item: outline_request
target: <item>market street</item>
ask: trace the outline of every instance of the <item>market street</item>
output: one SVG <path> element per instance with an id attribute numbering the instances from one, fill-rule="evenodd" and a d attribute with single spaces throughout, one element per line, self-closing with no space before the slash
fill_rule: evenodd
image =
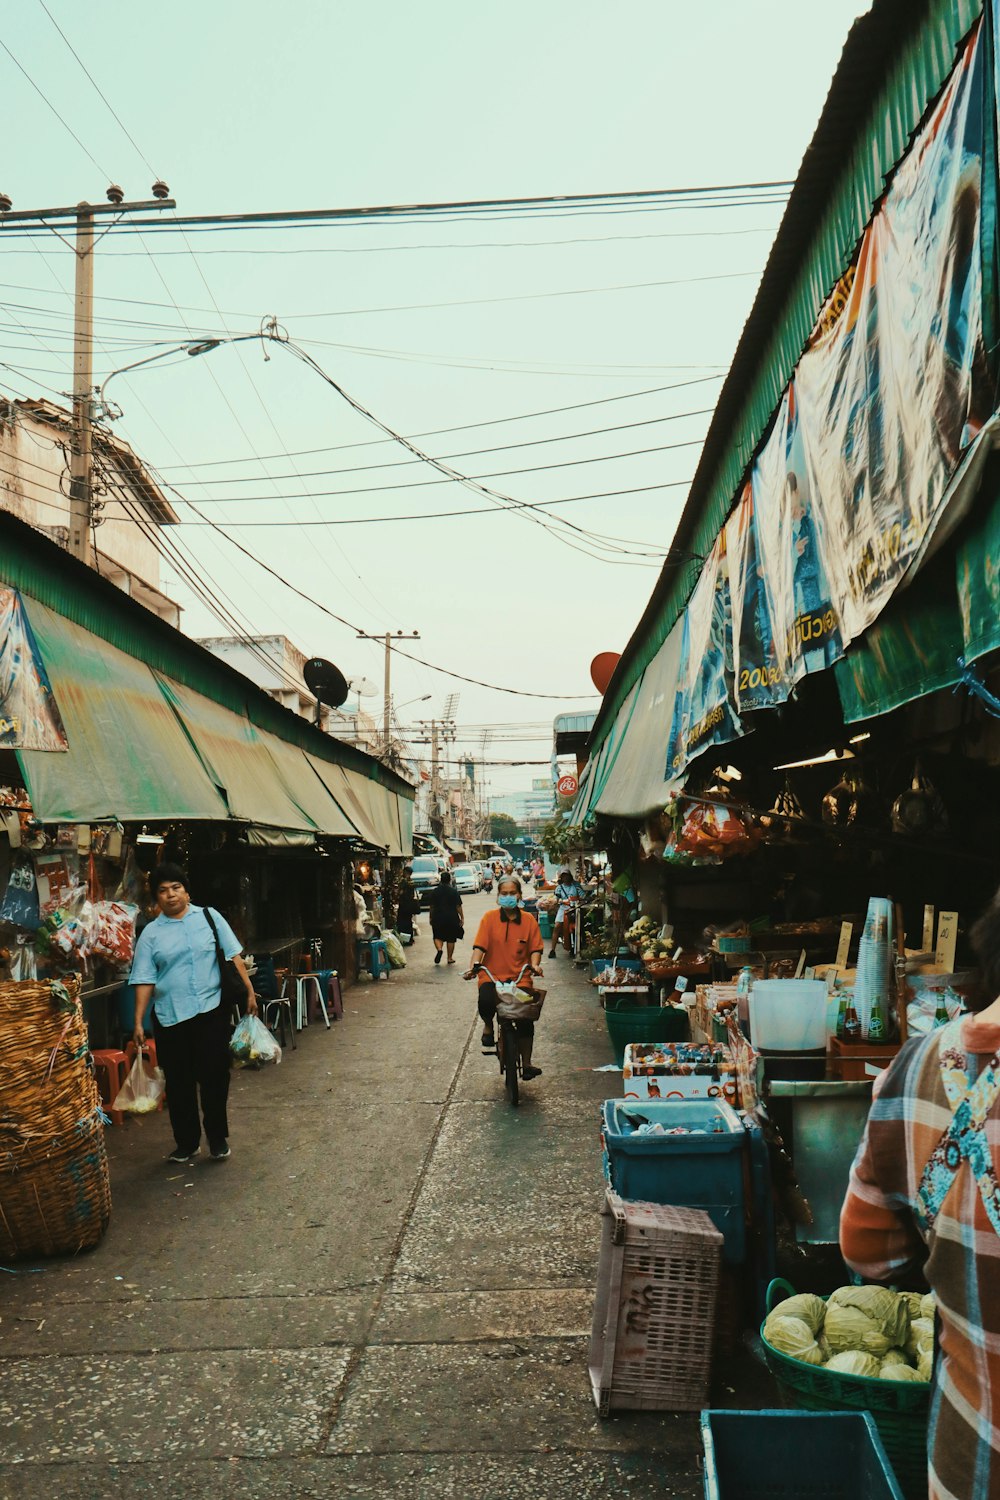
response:
<path id="1" fill-rule="evenodd" d="M 612 1057 L 594 991 L 564 958 L 546 962 L 548 998 L 535 1049 L 544 1077 L 526 1088 L 519 1112 L 507 1107 L 495 1061 L 481 1057 L 473 987 L 461 981 L 462 963 L 434 968 L 426 918 L 405 972 L 347 991 L 343 1021 L 308 1029 L 278 1067 L 232 1077 L 232 1160 L 186 1170 L 163 1163 L 171 1142 L 165 1114 L 107 1131 L 114 1207 L 109 1234 L 93 1253 L 3 1278 L 0 1492 L 5 1500 L 234 1496 L 594 1496 L 624 1489 L 630 1496 L 698 1495 L 696 1418 L 672 1413 L 598 1420 L 588 1386 L 586 1352 L 593 1303 L 600 1195 L 598 1102 L 614 1089 L 614 1075 L 589 1071 Z M 467 898 L 467 917 L 476 920 L 490 898 Z"/>

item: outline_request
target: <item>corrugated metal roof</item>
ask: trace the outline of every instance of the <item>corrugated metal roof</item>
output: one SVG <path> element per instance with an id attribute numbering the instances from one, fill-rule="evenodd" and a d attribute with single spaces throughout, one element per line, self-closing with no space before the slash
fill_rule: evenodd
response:
<path id="1" fill-rule="evenodd" d="M 748 465 L 766 435 L 778 402 L 801 354 L 824 300 L 847 267 L 888 178 L 951 70 L 959 44 L 983 10 L 974 0 L 875 0 L 871 10 L 852 27 L 812 141 L 807 149 L 712 421 L 672 547 L 681 556 L 667 562 L 637 628 L 626 647 L 604 699 L 592 738 L 592 754 L 602 743 L 633 686 L 664 641 L 684 607 L 706 556 L 733 504 Z"/>

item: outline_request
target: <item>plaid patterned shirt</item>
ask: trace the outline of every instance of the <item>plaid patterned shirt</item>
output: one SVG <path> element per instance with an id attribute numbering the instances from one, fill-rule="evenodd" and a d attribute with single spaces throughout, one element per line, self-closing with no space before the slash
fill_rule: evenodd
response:
<path id="1" fill-rule="evenodd" d="M 1000 1045 L 1000 1026 L 967 1016 L 906 1043 L 889 1069 L 878 1078 L 866 1132 L 854 1162 L 840 1225 L 840 1246 L 846 1262 L 868 1280 L 902 1283 L 920 1266 L 938 1301 L 940 1348 L 936 1362 L 929 1435 L 929 1488 L 931 1500 L 1000 1500 L 1000 1232 L 995 1228 L 997 1193 L 996 1166 L 1000 1158 L 1000 1102 L 985 1070 Z"/>

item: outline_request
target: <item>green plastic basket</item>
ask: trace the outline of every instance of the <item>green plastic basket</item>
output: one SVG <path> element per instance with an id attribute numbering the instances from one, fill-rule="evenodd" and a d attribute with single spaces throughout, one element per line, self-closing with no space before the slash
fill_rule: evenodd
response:
<path id="1" fill-rule="evenodd" d="M 687 1014 L 676 1007 L 662 1007 L 655 1005 L 644 1007 L 623 1009 L 612 1006 L 612 997 L 608 994 L 605 1012 L 606 1023 L 618 1066 L 624 1066 L 624 1051 L 627 1044 L 687 1040 L 691 1034 Z"/>
<path id="2" fill-rule="evenodd" d="M 931 1383 L 900 1382 L 845 1374 L 809 1364 L 783 1354 L 768 1343 L 762 1323 L 760 1332 L 766 1363 L 782 1391 L 795 1407 L 811 1411 L 862 1410 L 871 1413 L 899 1484 L 908 1500 L 927 1500 L 927 1444 Z M 795 1289 L 784 1278 L 776 1278 L 767 1286 L 766 1307 L 768 1314 L 778 1302 L 773 1293 L 780 1289 L 787 1296 L 795 1295 Z"/>

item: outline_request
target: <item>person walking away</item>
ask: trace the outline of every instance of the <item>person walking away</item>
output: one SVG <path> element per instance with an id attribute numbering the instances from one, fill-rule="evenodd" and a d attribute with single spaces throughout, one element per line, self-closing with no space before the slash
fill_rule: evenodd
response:
<path id="1" fill-rule="evenodd" d="M 534 977 L 540 976 L 543 942 L 536 917 L 520 908 L 522 889 L 519 878 L 509 874 L 500 881 L 496 907 L 488 910 L 481 920 L 473 946 L 471 966 L 464 977 L 478 979 L 478 1010 L 483 1023 L 482 1048 L 485 1055 L 496 1050 L 494 1024 L 498 999 L 495 981 L 517 980 L 520 988 L 531 991 Z M 523 1078 L 528 1081 L 541 1075 L 542 1069 L 532 1066 L 534 1022 L 519 1020 L 516 1024 Z M 530 971 L 522 976 L 521 972 L 526 964 Z"/>
<path id="2" fill-rule="evenodd" d="M 913 1286 L 921 1272 L 936 1296 L 938 1345 L 935 1352 L 928 1446 L 929 1500 L 1000 1500 L 1000 1051 L 1000 891 L 969 934 L 979 965 L 976 990 L 969 1003 L 972 1012 L 907 1041 L 876 1082 L 865 1134 L 854 1162 L 840 1223 L 840 1247 L 846 1263 L 867 1280 Z"/>
<path id="3" fill-rule="evenodd" d="M 576 904 L 585 894 L 583 887 L 578 884 L 568 869 L 564 869 L 559 876 L 555 892 L 558 903 L 556 919 L 553 929 L 552 943 L 549 953 L 549 958 L 555 958 L 560 939 L 568 953 L 570 948 L 568 920 Z"/>
<path id="4" fill-rule="evenodd" d="M 419 909 L 418 897 L 409 874 L 407 871 L 403 876 L 396 907 L 396 929 L 402 937 L 408 937 L 412 943 L 414 935 L 414 918 Z"/>
<path id="5" fill-rule="evenodd" d="M 134 1042 L 141 1048 L 146 1037 L 142 1022 L 151 997 L 153 1001 L 153 1032 L 157 1048 L 157 1060 L 165 1075 L 169 1117 L 176 1144 L 167 1161 L 187 1164 L 199 1153 L 202 1130 L 199 1105 L 212 1161 L 223 1161 L 230 1156 L 227 1104 L 230 1077 L 229 1016 L 221 998 L 221 979 L 216 940 L 225 959 L 231 960 L 245 982 L 247 1012 L 255 1013 L 258 1005 L 241 955 L 241 944 L 224 918 L 214 909 L 191 904 L 186 874 L 178 865 L 166 863 L 154 869 L 150 886 L 160 912 L 138 938 L 129 981 L 135 988 Z"/>
<path id="6" fill-rule="evenodd" d="M 461 897 L 453 886 L 450 873 L 446 871 L 441 874 L 438 886 L 432 890 L 429 899 L 429 910 L 432 933 L 436 951 L 434 961 L 437 966 L 441 963 L 444 948 L 447 944 L 448 964 L 454 964 L 454 950 L 456 942 L 464 936 L 464 915 Z"/>

